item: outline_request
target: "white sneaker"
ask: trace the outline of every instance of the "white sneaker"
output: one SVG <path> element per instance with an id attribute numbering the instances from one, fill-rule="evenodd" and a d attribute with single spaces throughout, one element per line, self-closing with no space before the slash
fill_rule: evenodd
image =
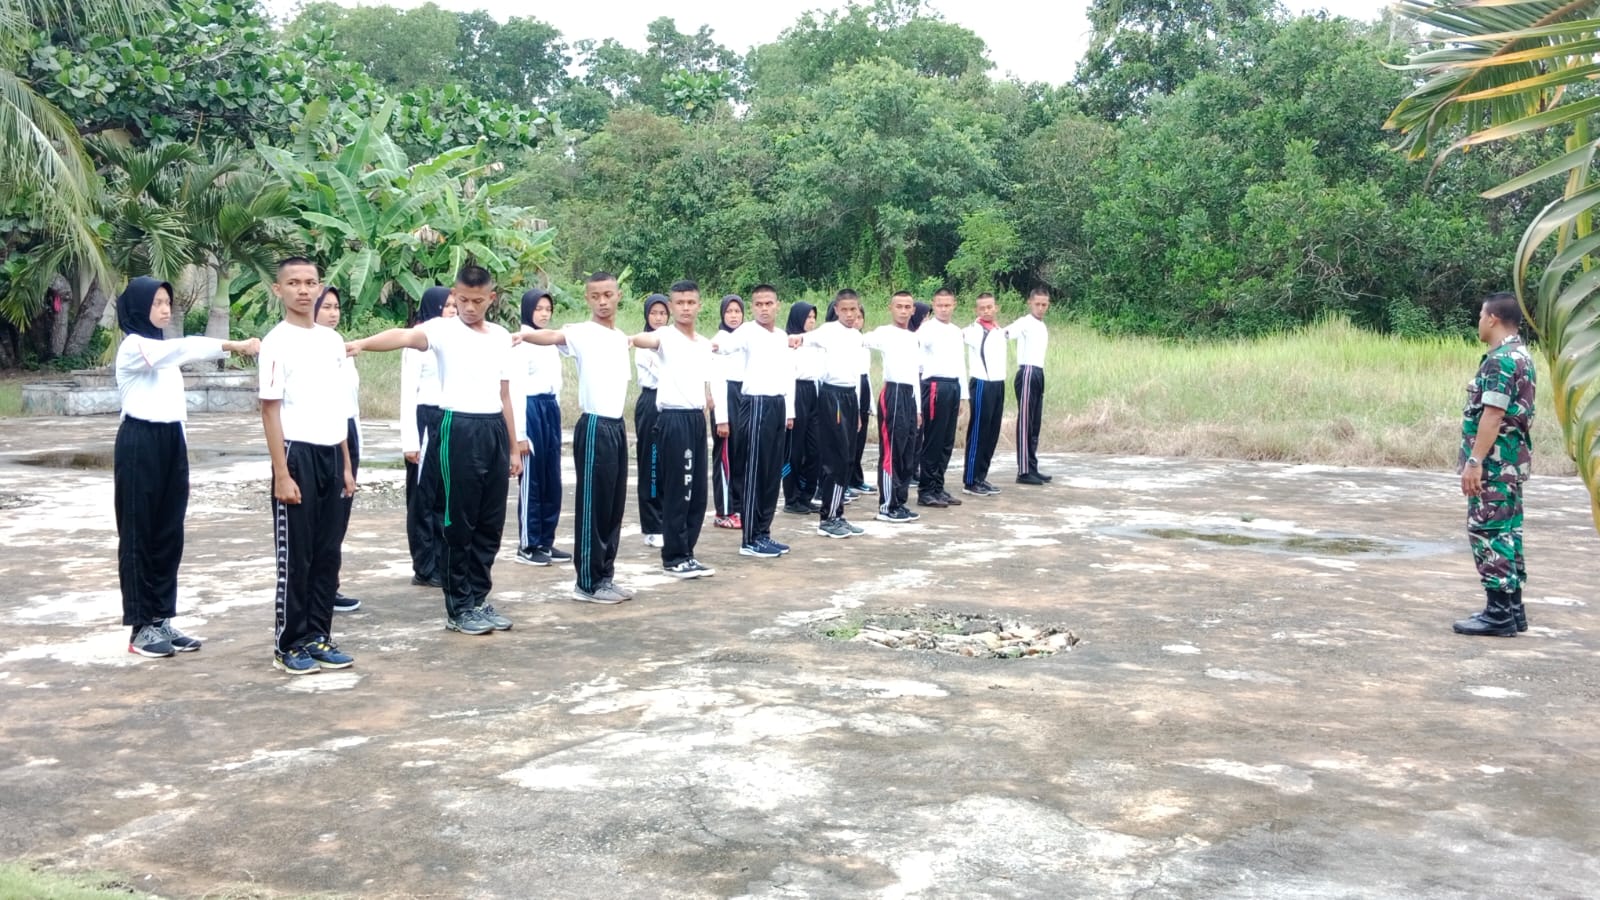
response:
<path id="1" fill-rule="evenodd" d="M 660 548 L 664 546 L 663 534 L 646 534 L 643 536 L 646 546 L 656 548 Z"/>

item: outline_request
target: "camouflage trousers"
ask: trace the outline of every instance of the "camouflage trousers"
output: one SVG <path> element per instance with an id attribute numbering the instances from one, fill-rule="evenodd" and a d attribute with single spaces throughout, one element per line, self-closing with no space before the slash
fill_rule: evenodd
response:
<path id="1" fill-rule="evenodd" d="M 1467 532 L 1477 570 L 1484 587 L 1489 590 L 1510 592 L 1519 590 L 1527 578 L 1523 549 L 1523 509 L 1521 484 L 1484 481 L 1481 495 L 1468 498 Z"/>

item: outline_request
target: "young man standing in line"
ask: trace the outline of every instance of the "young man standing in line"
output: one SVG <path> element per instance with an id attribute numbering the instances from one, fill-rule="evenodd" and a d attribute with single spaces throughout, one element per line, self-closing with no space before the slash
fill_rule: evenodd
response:
<path id="1" fill-rule="evenodd" d="M 1519 334 L 1523 313 L 1515 294 L 1500 292 L 1487 297 L 1481 305 L 1477 336 L 1490 348 L 1470 385 L 1463 417 L 1459 467 L 1461 488 L 1468 505 L 1467 530 L 1475 564 L 1488 600 L 1483 611 L 1453 624 L 1455 633 L 1477 636 L 1512 636 L 1528 628 L 1521 588 L 1527 579 L 1523 544 L 1523 484 L 1531 474 L 1531 427 L 1535 409 L 1536 373 L 1533 361 Z"/>
<path id="2" fill-rule="evenodd" d="M 923 397 L 921 447 L 918 493 L 918 505 L 936 507 L 959 506 L 962 502 L 945 491 L 946 472 L 952 453 L 961 404 L 969 400 L 962 332 L 951 320 L 956 304 L 955 294 L 947 289 L 941 289 L 934 294 L 932 302 L 932 319 L 924 322 L 917 333 L 923 353 L 921 389 Z"/>
<path id="3" fill-rule="evenodd" d="M 576 531 L 573 559 L 576 575 L 572 598 L 583 603 L 616 604 L 633 598 L 633 592 L 615 585 L 614 572 L 627 493 L 628 449 L 623 415 L 631 372 L 629 337 L 614 326 L 620 295 L 615 276 L 604 271 L 591 274 L 585 281 L 585 300 L 592 314 L 589 322 L 569 324 L 558 330 L 523 328 L 522 340 L 539 345 L 555 345 L 577 361 L 580 414 L 574 428 L 573 450 L 576 479 L 575 495 Z"/>
<path id="4" fill-rule="evenodd" d="M 776 559 L 791 548 L 771 539 L 770 530 L 779 492 L 785 443 L 784 432 L 794 426 L 794 371 L 786 332 L 776 327 L 779 303 L 776 288 L 762 283 L 752 290 L 750 296 L 753 318 L 729 334 L 719 336 L 711 345 L 714 353 L 744 357 L 743 392 L 747 418 L 743 450 L 746 460 L 740 555 Z"/>
<path id="5" fill-rule="evenodd" d="M 709 340 L 694 331 L 701 302 L 697 283 L 685 279 L 671 285 L 668 303 L 673 324 L 648 330 L 630 339 L 639 352 L 653 351 L 658 354 L 657 417 L 652 442 L 657 449 L 657 495 L 660 505 L 663 572 L 672 577 L 686 579 L 714 575 L 714 570 L 695 559 L 695 550 L 705 517 L 707 497 L 706 464 L 706 407 L 718 380 Z"/>
<path id="6" fill-rule="evenodd" d="M 977 496 L 997 495 L 1000 491 L 987 481 L 992 456 L 998 441 L 1003 417 L 1007 343 L 1003 331 L 996 322 L 997 304 L 993 294 L 981 293 L 975 303 L 976 321 L 962 331 L 968 352 L 968 367 L 971 374 L 970 383 L 969 419 L 965 445 L 963 472 L 963 492 Z"/>
<path id="7" fill-rule="evenodd" d="M 1018 406 L 1016 425 L 1017 465 L 1017 484 L 1043 485 L 1052 478 L 1038 471 L 1037 454 L 1045 385 L 1044 369 L 1049 333 L 1043 319 L 1050 306 L 1050 294 L 1045 288 L 1037 287 L 1032 290 L 1028 299 L 1028 314 L 1007 326 L 1004 332 L 1007 338 L 1018 342 L 1017 363 L 1014 385 Z"/>
<path id="8" fill-rule="evenodd" d="M 468 264 L 459 271 L 452 292 L 459 315 L 453 318 L 435 318 L 416 327 L 391 329 L 347 345 L 352 355 L 365 351 L 391 351 L 407 347 L 433 352 L 440 379 L 442 412 L 437 453 L 433 456 L 444 500 L 442 559 L 447 630 L 479 636 L 513 626 L 486 601 L 492 586 L 490 571 L 500 547 L 506 515 L 509 478 L 521 476 L 516 421 L 510 396 L 512 370 L 511 339 L 505 329 L 485 318 L 495 299 L 493 278 L 485 268 Z"/>
<path id="9" fill-rule="evenodd" d="M 891 324 L 881 326 L 863 335 L 863 345 L 882 354 L 883 385 L 878 398 L 880 441 L 878 481 L 880 502 L 876 519 L 901 524 L 920 517 L 906 506 L 910 480 L 916 475 L 917 463 L 915 448 L 920 426 L 920 375 L 921 347 L 916 335 L 908 328 L 916 305 L 910 292 L 899 291 L 890 300 Z"/>
<path id="10" fill-rule="evenodd" d="M 272 466 L 272 489 L 277 569 L 274 666 L 292 676 L 351 666 L 355 660 L 331 642 L 333 603 L 341 562 L 339 527 L 344 518 L 344 500 L 357 490 L 347 443 L 347 397 L 339 390 L 344 381 L 344 344 L 335 331 L 314 324 L 313 307 L 321 288 L 318 268 L 306 258 L 292 257 L 280 263 L 271 290 L 284 305 L 284 319 L 261 340 L 259 363 L 261 415 Z"/>
<path id="11" fill-rule="evenodd" d="M 849 487 L 850 465 L 855 453 L 856 434 L 859 420 L 857 405 L 859 357 L 866 352 L 861 333 L 849 324 L 859 318 L 859 298 L 854 290 L 844 289 L 839 291 L 830 307 L 828 319 L 822 326 L 801 336 L 791 337 L 791 343 L 816 351 L 819 374 L 817 412 L 819 470 L 819 497 L 822 503 L 817 534 L 841 540 L 864 531 L 844 518 L 845 494 Z"/>

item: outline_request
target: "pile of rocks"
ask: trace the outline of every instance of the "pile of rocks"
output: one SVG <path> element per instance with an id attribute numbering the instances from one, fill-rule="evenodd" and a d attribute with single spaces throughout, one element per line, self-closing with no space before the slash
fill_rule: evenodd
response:
<path id="1" fill-rule="evenodd" d="M 864 616 L 859 629 L 848 640 L 896 649 L 937 651 L 966 657 L 1012 659 L 1047 656 L 1070 649 L 1080 640 L 1067 627 L 1058 625 L 1034 626 L 1018 621 L 969 614 L 921 610 L 898 610 Z M 836 627 L 829 634 L 842 637 L 847 630 Z"/>

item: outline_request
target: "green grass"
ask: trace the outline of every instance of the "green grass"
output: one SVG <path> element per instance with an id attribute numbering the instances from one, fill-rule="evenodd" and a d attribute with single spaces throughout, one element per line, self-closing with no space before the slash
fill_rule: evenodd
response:
<path id="1" fill-rule="evenodd" d="M 156 896 L 135 890 L 122 879 L 104 874 L 60 874 L 15 863 L 0 863 L 0 900 L 96 900 L 140 898 L 150 898 Z"/>
<path id="2" fill-rule="evenodd" d="M 11 373 L 0 373 L 0 418 L 21 416 L 21 401 L 22 385 L 30 380 L 33 375 L 13 372 Z"/>

